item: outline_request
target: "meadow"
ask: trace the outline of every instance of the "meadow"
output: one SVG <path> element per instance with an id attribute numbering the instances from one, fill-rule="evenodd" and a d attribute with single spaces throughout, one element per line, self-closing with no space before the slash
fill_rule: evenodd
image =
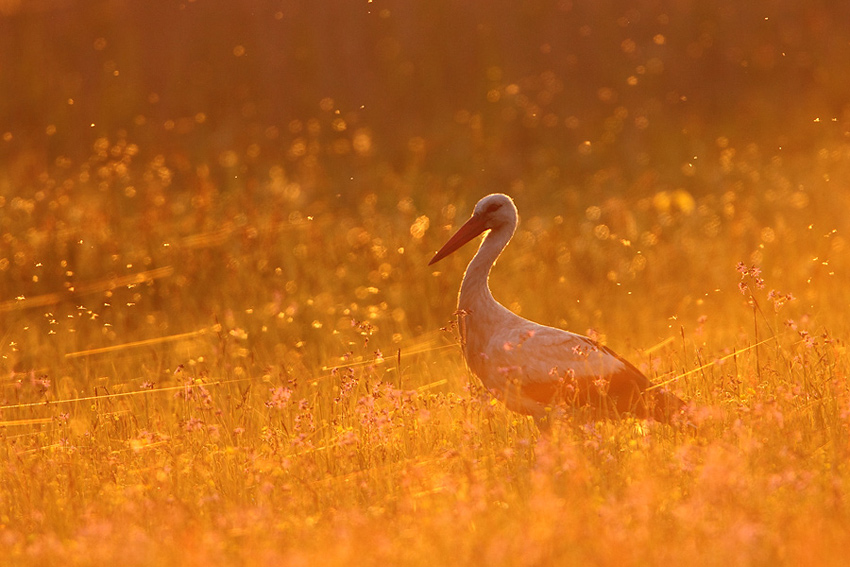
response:
<path id="1" fill-rule="evenodd" d="M 422 12 L 391 3 L 339 4 L 343 17 L 297 4 L 187 2 L 159 8 L 110 0 L 86 3 L 0 3 L 0 80 L 17 89 L 0 100 L 0 566 L 451 565 L 844 565 L 850 538 L 850 307 L 847 212 L 850 208 L 850 117 L 842 8 L 786 6 L 767 18 L 756 5 L 630 2 L 631 8 L 568 2 L 459 9 L 450 2 Z M 586 423 L 567 417 L 546 433 L 493 400 L 464 365 L 454 323 L 455 298 L 472 245 L 429 268 L 428 261 L 484 194 L 510 193 L 519 207 L 520 227 L 491 275 L 494 296 L 512 310 L 535 321 L 594 336 L 688 402 L 688 427 L 630 419 Z M 28 48 L 20 58 L 8 56 L 15 41 Z"/>
<path id="2" fill-rule="evenodd" d="M 4 250 L 0 274 L 17 295 L 3 301 L 0 554 L 15 565 L 97 565 L 119 559 L 126 565 L 354 564 L 481 564 L 841 564 L 850 532 L 848 455 L 850 395 L 847 385 L 846 195 L 831 188 L 848 180 L 849 144 L 806 157 L 821 166 L 808 177 L 776 156 L 758 158 L 755 147 L 715 166 L 733 187 L 720 198 L 662 191 L 644 199 L 589 201 L 567 189 L 544 202 L 519 197 L 521 228 L 492 275 L 494 294 L 513 309 L 539 321 L 596 335 L 688 401 L 693 429 L 636 421 L 557 424 L 549 435 L 492 401 L 465 369 L 451 323 L 455 295 L 470 249 L 432 270 L 427 259 L 471 208 L 477 195 L 454 199 L 449 188 L 397 199 L 390 190 L 355 201 L 306 199 L 281 167 L 272 167 L 254 188 L 225 191 L 203 167 L 181 175 L 159 157 L 137 165 L 133 143 L 98 139 L 88 160 L 42 173 L 29 196 L 4 199 Z M 404 188 L 404 179 L 388 175 L 382 182 Z M 236 168 L 247 156 L 229 156 Z"/>

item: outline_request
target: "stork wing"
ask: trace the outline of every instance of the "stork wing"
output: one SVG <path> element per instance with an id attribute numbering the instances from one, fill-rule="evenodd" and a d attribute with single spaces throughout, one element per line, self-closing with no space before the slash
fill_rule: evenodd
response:
<path id="1" fill-rule="evenodd" d="M 493 362 L 507 369 L 523 397 L 547 406 L 560 402 L 572 403 L 581 406 L 589 406 L 601 413 L 618 415 L 632 412 L 639 417 L 654 417 L 662 421 L 669 421 L 670 416 L 681 408 L 684 402 L 662 389 L 646 391 L 653 384 L 636 367 L 603 345 L 583 336 L 529 322 L 519 330 L 520 336 L 506 336 L 508 332 L 518 333 L 516 329 L 494 333 L 488 352 L 495 353 Z"/>

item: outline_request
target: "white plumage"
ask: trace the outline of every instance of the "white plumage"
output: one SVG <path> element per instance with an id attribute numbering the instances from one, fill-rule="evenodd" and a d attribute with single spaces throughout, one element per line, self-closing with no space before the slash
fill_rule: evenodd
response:
<path id="1" fill-rule="evenodd" d="M 538 420 L 547 418 L 551 411 L 565 408 L 588 410 L 593 418 L 634 416 L 668 422 L 681 411 L 685 403 L 662 388 L 652 388 L 652 384 L 638 369 L 606 347 L 587 337 L 529 321 L 511 312 L 493 298 L 488 283 L 491 267 L 514 234 L 518 221 L 517 210 L 511 198 L 503 194 L 491 194 L 477 202 L 471 217 L 434 256 L 428 265 L 437 262 L 483 232 L 489 230 L 465 272 L 458 300 L 458 320 L 463 350 L 468 366 L 490 392 L 514 411 L 532 415 Z"/>

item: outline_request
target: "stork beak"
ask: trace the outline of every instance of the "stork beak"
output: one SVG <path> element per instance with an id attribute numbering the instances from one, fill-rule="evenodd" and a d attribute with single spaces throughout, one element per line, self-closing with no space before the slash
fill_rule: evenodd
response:
<path id="1" fill-rule="evenodd" d="M 481 216 L 474 215 L 459 228 L 435 255 L 430 261 L 428 265 L 432 265 L 453 252 L 480 234 L 486 229 L 485 224 L 485 219 Z"/>

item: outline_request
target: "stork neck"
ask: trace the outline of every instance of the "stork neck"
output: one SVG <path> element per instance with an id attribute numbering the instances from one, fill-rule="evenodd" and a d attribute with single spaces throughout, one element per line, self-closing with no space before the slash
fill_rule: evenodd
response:
<path id="1" fill-rule="evenodd" d="M 501 253 L 510 240 L 514 232 L 516 225 L 506 225 L 490 231 L 484 238 L 477 252 L 467 267 L 461 287 L 458 306 L 462 309 L 473 308 L 474 304 L 482 300 L 490 302 L 495 301 L 489 288 L 488 282 L 490 270 Z"/>

